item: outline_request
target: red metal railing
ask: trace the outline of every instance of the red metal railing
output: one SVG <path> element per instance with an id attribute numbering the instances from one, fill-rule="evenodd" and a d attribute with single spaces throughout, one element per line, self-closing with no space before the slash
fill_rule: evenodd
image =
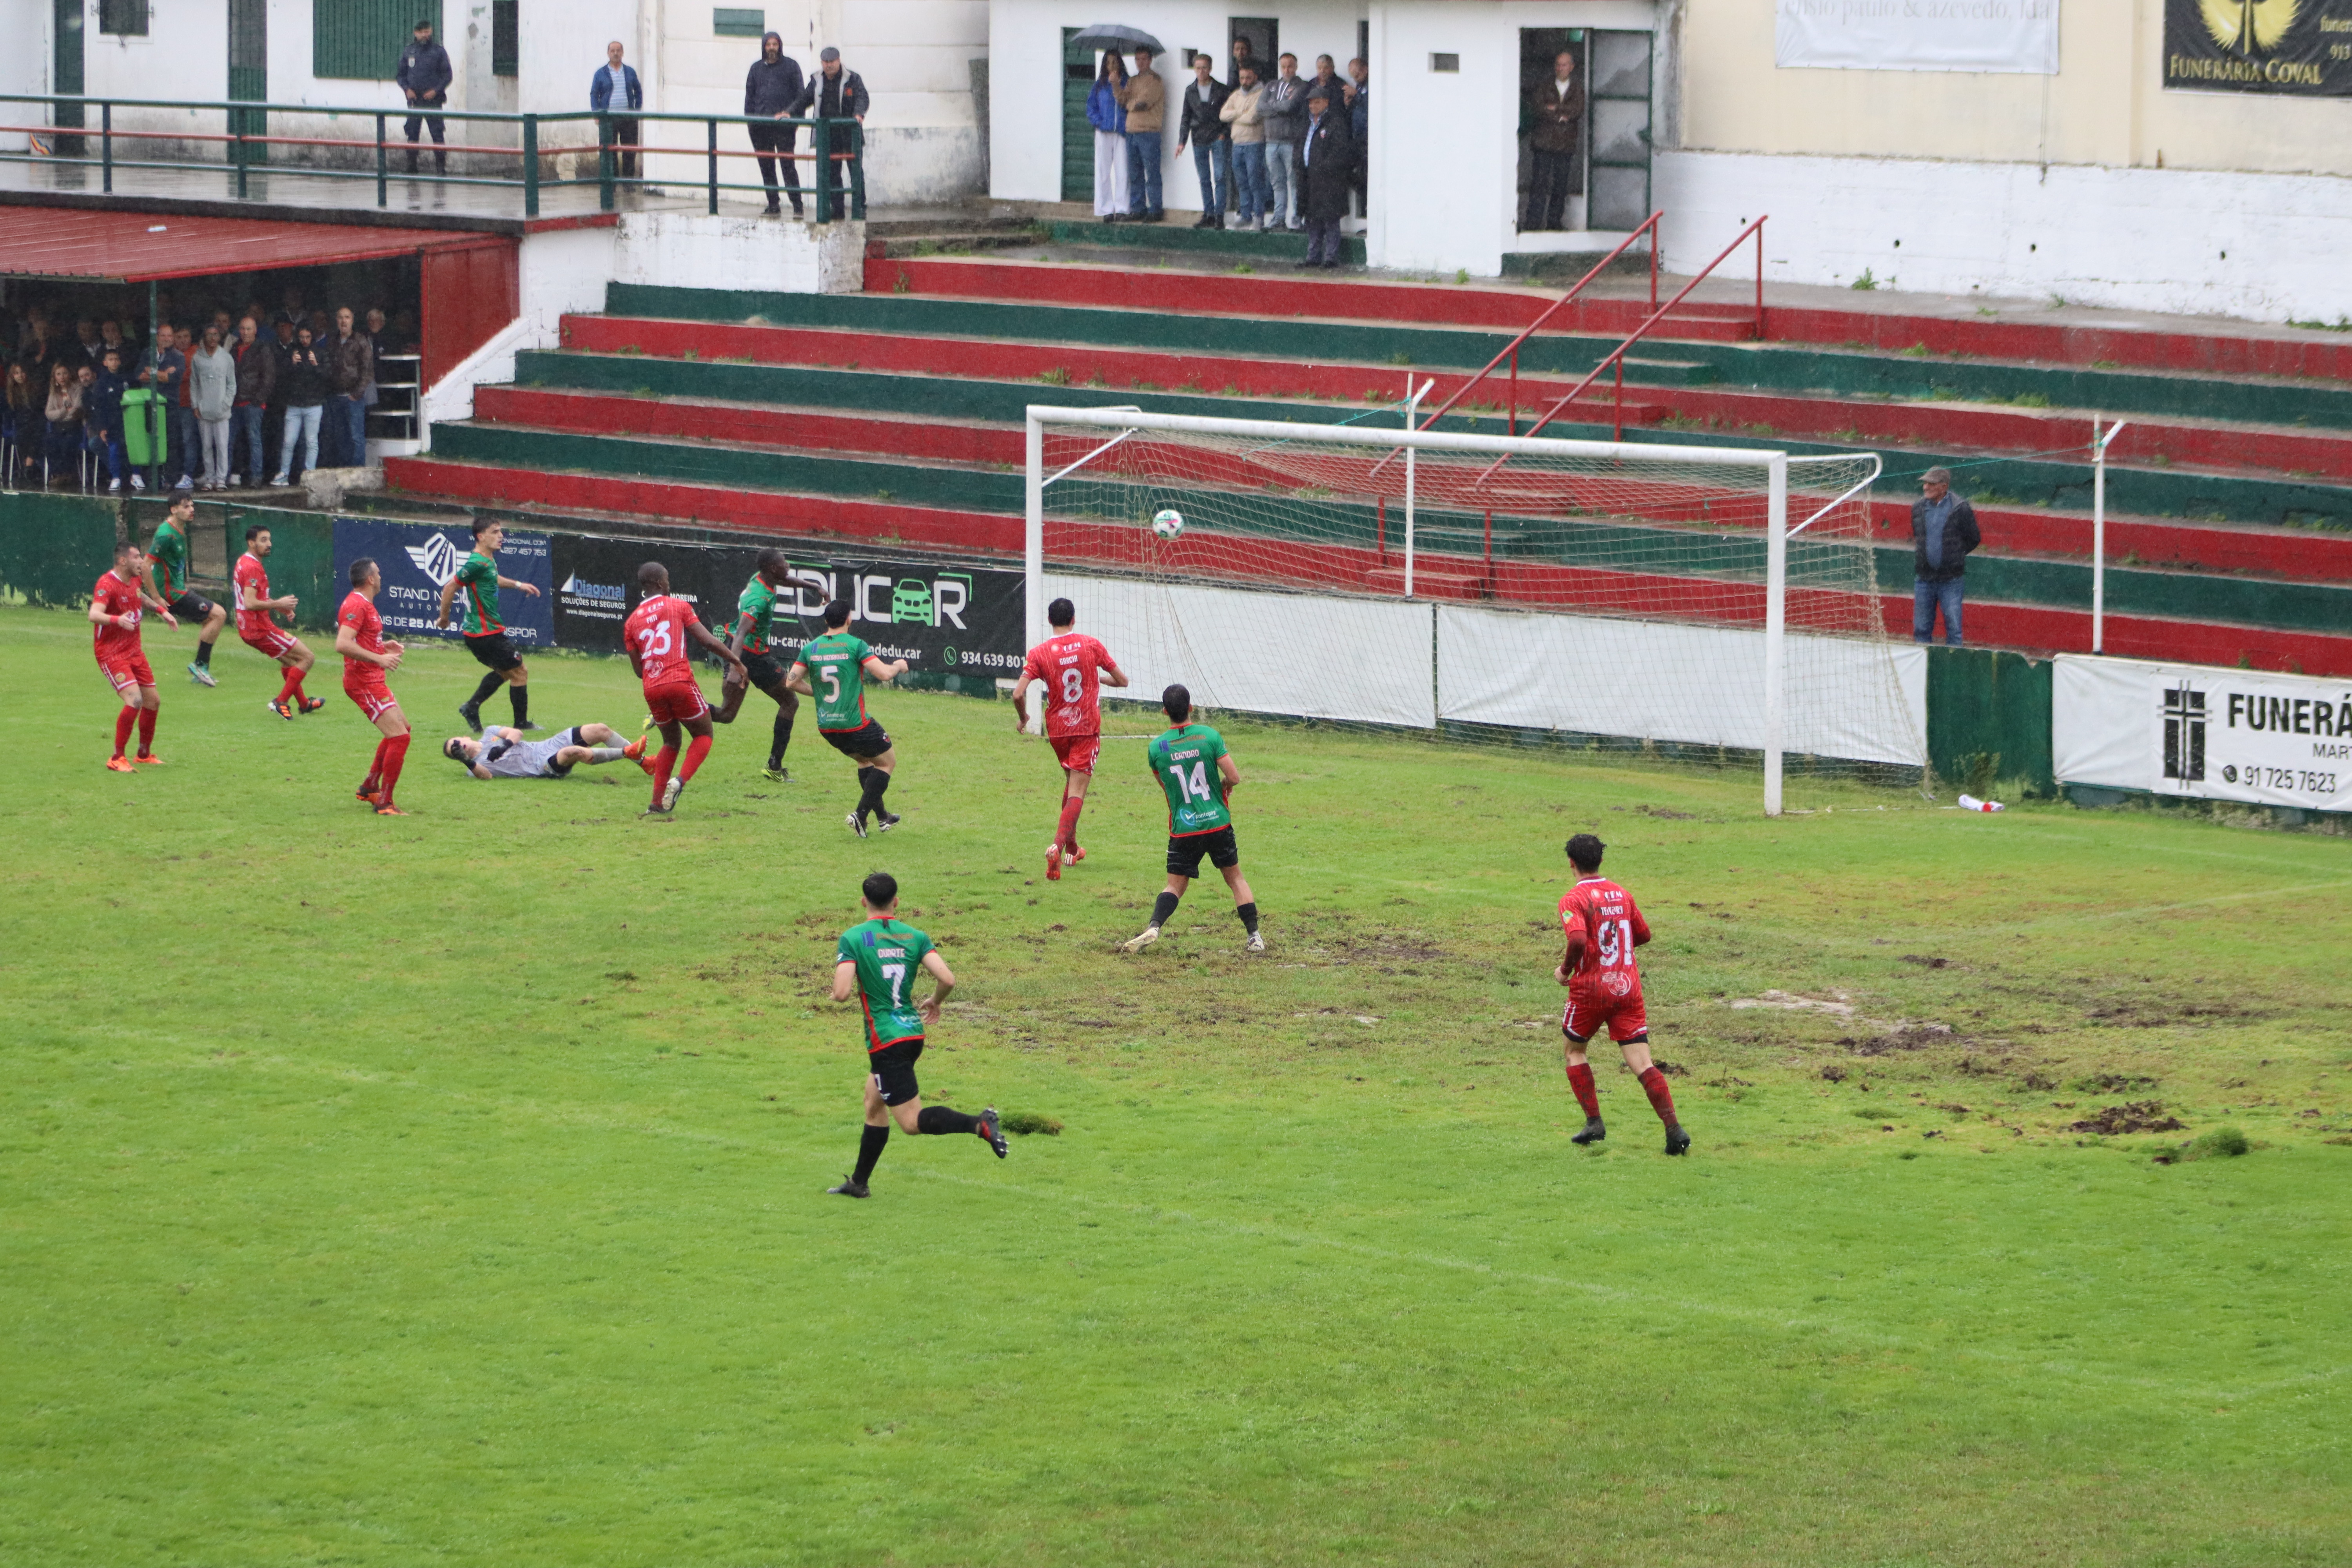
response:
<path id="1" fill-rule="evenodd" d="M 1623 426 L 1622 414 L 1623 359 L 1631 348 L 1686 298 L 1752 234 L 1757 247 L 1753 326 L 1759 342 L 1767 334 L 1762 283 L 1763 252 L 1762 230 L 1769 214 L 1753 220 L 1666 304 L 1657 308 L 1614 350 L 1529 426 L 1528 437 L 1533 437 L 1556 417 L 1605 372 L 1613 370 L 1615 390 L 1614 437 L 1622 441 Z M 1509 459 L 1507 453 L 1481 473 L 1479 482 L 1483 482 Z"/>

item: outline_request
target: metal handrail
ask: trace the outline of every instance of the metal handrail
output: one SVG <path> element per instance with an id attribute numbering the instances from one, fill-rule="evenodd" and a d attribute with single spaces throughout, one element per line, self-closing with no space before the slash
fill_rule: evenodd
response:
<path id="1" fill-rule="evenodd" d="M 0 104 L 44 105 L 51 111 L 47 124 L 0 124 L 0 132 L 53 138 L 52 151 L 0 152 L 0 161 L 100 169 L 101 190 L 111 195 L 117 170 L 216 170 L 236 175 L 237 199 L 248 199 L 254 153 L 272 146 L 343 148 L 373 153 L 373 168 L 303 164 L 282 171 L 297 177 L 375 181 L 377 207 L 389 207 L 391 182 L 520 189 L 524 217 L 538 217 L 543 189 L 596 187 L 601 210 L 612 211 L 618 189 L 657 184 L 649 177 L 618 175 L 617 160 L 624 155 L 706 158 L 709 212 L 716 214 L 720 189 L 765 193 L 766 184 L 719 180 L 719 159 L 748 157 L 828 163 L 843 168 L 847 218 L 866 217 L 863 126 L 852 117 L 785 118 L 638 110 L 584 110 L 536 113 L 457 110 L 436 105 L 351 106 L 242 100 L 153 100 L 0 92 Z M 389 153 L 418 154 L 428 145 L 390 136 L 390 121 L 410 118 L 518 126 L 519 146 L 430 143 L 440 171 L 447 155 L 521 161 L 518 174 L 391 174 Z M 275 136 L 245 127 L 271 113 L 373 121 L 373 136 L 352 138 Z M 117 130 L 113 122 L 117 108 L 222 112 L 230 116 L 227 130 Z M 767 153 L 719 147 L 721 125 L 787 127 L 810 131 L 809 152 Z M 616 141 L 617 121 L 699 123 L 707 129 L 701 147 L 649 147 Z M 222 145 L 227 153 L 223 159 L 117 158 L 118 142 L 132 150 L 157 141 Z M 598 157 L 596 172 L 570 178 L 541 176 L 541 158 L 589 153 Z M 542 144 L 541 128 L 565 125 L 593 131 L 595 140 L 560 145 Z M 832 216 L 827 182 L 813 178 L 807 189 L 819 196 L 821 224 Z M 56 147 L 68 138 L 99 143 L 95 155 L 61 153 Z M 87 120 L 89 107 L 97 105 L 99 125 L 68 121 Z"/>
<path id="2" fill-rule="evenodd" d="M 1614 435 L 1622 440 L 1623 359 L 1630 348 L 1667 315 L 1753 233 L 1757 246 L 1755 328 L 1759 341 L 1765 336 L 1766 318 L 1762 294 L 1763 246 L 1762 228 L 1769 214 L 1759 216 L 1742 228 L 1731 242 L 1663 307 L 1657 308 L 1614 350 L 1531 426 L 1528 436 L 1534 437 L 1605 371 L 1614 368 L 1616 394 Z M 1483 484 L 1507 460 L 1507 453 L 1483 470 L 1475 482 Z"/>

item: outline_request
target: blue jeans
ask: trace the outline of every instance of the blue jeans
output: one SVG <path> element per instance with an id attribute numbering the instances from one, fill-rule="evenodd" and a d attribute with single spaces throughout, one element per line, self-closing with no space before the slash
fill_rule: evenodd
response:
<path id="1" fill-rule="evenodd" d="M 365 465 L 365 405 L 358 395 L 339 395 L 331 399 L 326 407 L 325 420 L 331 433 L 331 452 L 326 466 L 362 467 Z"/>
<path id="2" fill-rule="evenodd" d="M 265 409 L 262 405 L 236 405 L 232 409 L 230 441 L 231 463 L 252 484 L 259 485 L 266 472 L 263 426 Z M 239 466 L 239 453 L 244 455 L 245 461 Z"/>
<path id="3" fill-rule="evenodd" d="M 1130 216 L 1160 217 L 1163 212 L 1160 132 L 1127 132 Z"/>
<path id="4" fill-rule="evenodd" d="M 1915 579 L 1914 640 L 1920 644 L 1930 643 L 1938 609 L 1942 613 L 1947 646 L 1963 646 L 1963 576 L 1939 582 Z"/>
<path id="5" fill-rule="evenodd" d="M 1304 196 L 1297 161 L 1297 148 L 1292 144 L 1269 141 L 1265 146 L 1267 177 L 1266 187 L 1269 221 L 1288 227 L 1299 227 Z"/>
<path id="6" fill-rule="evenodd" d="M 1192 152 L 1203 214 L 1213 217 L 1220 217 L 1232 195 L 1233 176 L 1230 142 L 1222 139 L 1212 144 L 1193 143 Z"/>
<path id="7" fill-rule="evenodd" d="M 1265 150 L 1263 143 L 1236 143 L 1232 151 L 1232 178 L 1234 190 L 1236 224 L 1247 225 L 1268 209 Z"/>
<path id="8" fill-rule="evenodd" d="M 167 416 L 168 438 L 165 460 L 159 468 L 159 476 L 163 482 L 175 482 L 183 477 L 192 479 L 200 471 L 199 443 L 196 420 L 193 411 L 175 405 L 169 405 Z"/>
<path id="9" fill-rule="evenodd" d="M 280 443 L 281 454 L 277 481 L 288 481 L 298 467 L 305 473 L 318 465 L 321 406 L 314 405 L 289 405 L 285 411 Z"/>
<path id="10" fill-rule="evenodd" d="M 100 459 L 113 482 L 121 483 L 129 473 L 125 439 L 119 425 L 103 428 L 93 424 L 84 426 L 84 451 Z"/>

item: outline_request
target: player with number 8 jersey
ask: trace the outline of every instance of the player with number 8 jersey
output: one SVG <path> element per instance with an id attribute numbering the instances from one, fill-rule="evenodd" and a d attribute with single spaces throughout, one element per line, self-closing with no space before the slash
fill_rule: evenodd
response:
<path id="1" fill-rule="evenodd" d="M 1128 679 L 1097 639 L 1075 631 L 1076 610 L 1069 598 L 1055 598 L 1048 607 L 1048 621 L 1054 635 L 1029 650 L 1013 693 L 1016 730 L 1026 730 L 1026 695 L 1034 684 L 1045 691 L 1045 731 L 1063 768 L 1064 789 L 1056 834 L 1046 853 L 1046 879 L 1059 879 L 1063 864 L 1082 861 L 1086 855 L 1076 840 L 1076 828 L 1100 752 L 1099 686 L 1126 687 Z"/>
<path id="2" fill-rule="evenodd" d="M 1666 1079 L 1652 1059 L 1636 948 L 1651 941 L 1651 931 L 1627 889 L 1599 874 L 1605 846 L 1592 834 L 1578 834 L 1569 840 L 1565 850 L 1579 877 L 1558 905 L 1567 947 L 1554 975 L 1570 991 L 1562 1020 L 1567 1076 L 1587 1118 L 1586 1126 L 1570 1141 L 1588 1145 L 1606 1138 L 1594 1079 L 1584 1047 L 1605 1024 L 1666 1129 L 1665 1153 L 1679 1156 L 1692 1142 L 1679 1124 Z"/>
<path id="3" fill-rule="evenodd" d="M 721 656 L 738 679 L 744 669 L 740 658 L 703 626 L 690 604 L 671 595 L 667 569 L 658 562 L 646 562 L 638 568 L 637 582 L 643 599 L 624 623 L 624 647 L 641 681 L 648 714 L 663 736 L 663 747 L 653 759 L 653 794 L 646 818 L 668 819 L 686 784 L 692 779 L 711 747 L 713 732 L 710 711 L 692 671 L 690 644 L 698 644 Z M 681 727 L 692 737 L 681 764 L 678 757 Z"/>

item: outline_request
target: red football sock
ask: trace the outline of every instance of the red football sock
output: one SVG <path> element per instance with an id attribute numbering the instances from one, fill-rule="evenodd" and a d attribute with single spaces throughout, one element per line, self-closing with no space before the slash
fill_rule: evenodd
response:
<path id="1" fill-rule="evenodd" d="M 142 707 L 138 711 L 139 755 L 152 755 L 152 743 L 159 714 L 157 710 Z"/>
<path id="2" fill-rule="evenodd" d="M 703 735 L 692 737 L 687 749 L 684 759 L 677 771 L 677 776 L 682 782 L 690 781 L 711 748 L 713 736 Z"/>
<path id="3" fill-rule="evenodd" d="M 1593 1071 L 1589 1063 L 1569 1065 L 1566 1069 L 1567 1079 L 1588 1120 L 1595 1120 L 1601 1116 Z"/>
<path id="4" fill-rule="evenodd" d="M 280 690 L 276 700 L 279 704 L 299 700 L 301 677 L 299 668 L 289 666 L 285 668 Z"/>
<path id="5" fill-rule="evenodd" d="M 380 784 L 388 739 L 381 737 L 372 758 L 369 770 L 361 786 L 361 794 L 373 793 Z"/>
<path id="6" fill-rule="evenodd" d="M 666 744 L 655 756 L 651 809 L 658 810 L 678 756 L 677 748 Z"/>
<path id="7" fill-rule="evenodd" d="M 1673 1100 L 1664 1074 L 1654 1065 L 1641 1073 L 1638 1078 L 1654 1109 L 1663 1122 L 1671 1127 L 1677 1124 Z"/>
<path id="8" fill-rule="evenodd" d="M 385 738 L 383 749 L 383 769 L 379 796 L 381 805 L 387 805 L 394 804 L 394 793 L 411 739 L 407 733 Z"/>
<path id="9" fill-rule="evenodd" d="M 289 669 L 288 679 L 294 699 L 299 702 L 308 701 L 307 694 L 304 689 L 304 673 L 299 666 Z"/>
<path id="10" fill-rule="evenodd" d="M 130 738 L 141 710 L 127 706 L 120 710 L 116 726 L 113 755 L 118 758 L 123 755 Z"/>
<path id="11" fill-rule="evenodd" d="M 1084 799 L 1079 796 L 1066 796 L 1063 802 L 1055 840 L 1066 851 L 1075 851 L 1077 847 L 1075 833 L 1076 824 L 1083 808 Z"/>

